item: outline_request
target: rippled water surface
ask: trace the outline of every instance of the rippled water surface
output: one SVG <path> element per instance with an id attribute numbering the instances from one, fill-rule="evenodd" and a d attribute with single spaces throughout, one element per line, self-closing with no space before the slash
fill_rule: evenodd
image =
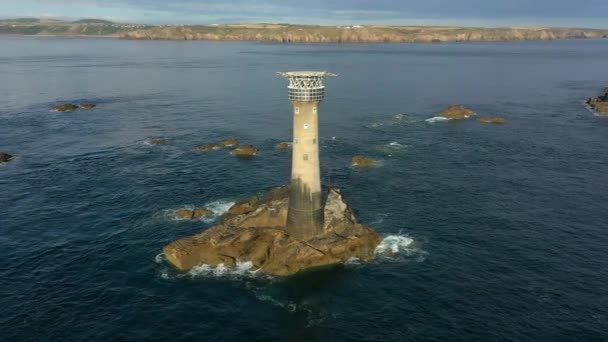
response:
<path id="1" fill-rule="evenodd" d="M 0 42 L 0 149 L 17 157 L 0 170 L 0 341 L 200 340 L 205 341 L 400 341 L 404 340 L 467 341 L 606 341 L 608 332 L 608 119 L 590 112 L 582 102 L 608 85 L 608 40 L 423 45 L 277 45 L 254 43 L 121 41 L 112 39 L 1 37 Z M 217 217 L 193 222 L 174 220 L 176 208 L 206 206 L 221 214 L 232 202 L 289 181 L 290 154 L 274 150 L 275 143 L 290 140 L 291 113 L 284 82 L 274 72 L 296 69 L 329 70 L 340 75 L 327 81 L 327 97 L 321 107 L 321 159 L 324 182 L 342 187 L 361 221 L 389 237 L 384 248 L 398 249 L 396 256 L 365 265 L 354 262 L 336 269 L 281 280 L 252 273 L 245 262 L 235 271 L 201 266 L 185 273 L 174 271 L 159 254 L 166 243 L 209 227 Z M 201 153 L 192 147 L 232 136 L 261 148 L 262 154 L 253 160 L 237 160 L 224 151 Z M 505 125 L 484 125 L 475 120 L 426 122 L 445 106 L 461 102 L 484 116 L 505 116 Z M 94 111 L 49 112 L 56 103 L 85 101 L 99 103 Z M 350 168 L 350 157 L 362 153 L 380 161 L 382 166 L 368 171 Z M 158 147 L 145 142 L 154 137 L 166 138 L 170 144 Z"/>

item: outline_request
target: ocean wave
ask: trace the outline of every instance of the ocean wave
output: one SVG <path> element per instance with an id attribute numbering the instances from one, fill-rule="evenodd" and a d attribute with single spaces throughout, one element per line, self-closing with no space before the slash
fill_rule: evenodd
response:
<path id="1" fill-rule="evenodd" d="M 251 261 L 237 261 L 236 266 L 234 267 L 226 267 L 223 263 L 215 266 L 204 264 L 196 266 L 189 270 L 185 275 L 189 277 L 211 277 L 236 278 L 253 277 L 257 275 L 260 269 L 256 269 Z"/>
<path id="2" fill-rule="evenodd" d="M 384 259 L 397 260 L 403 257 L 416 257 L 416 260 L 420 262 L 425 260 L 428 253 L 417 246 L 413 238 L 406 235 L 398 234 L 400 235 L 390 235 L 385 237 L 380 244 L 376 247 L 375 252 L 376 256 L 380 259 Z"/>
<path id="3" fill-rule="evenodd" d="M 433 118 L 426 119 L 425 122 L 430 123 L 442 122 L 449 121 L 450 119 L 443 117 L 431 117 Z"/>

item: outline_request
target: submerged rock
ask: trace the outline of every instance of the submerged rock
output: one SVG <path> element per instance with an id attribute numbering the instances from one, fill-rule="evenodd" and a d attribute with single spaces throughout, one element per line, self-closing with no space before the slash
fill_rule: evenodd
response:
<path id="1" fill-rule="evenodd" d="M 587 99 L 587 104 L 591 106 L 596 112 L 604 113 L 608 113 L 608 88 L 604 89 L 604 95 L 593 98 L 591 98 Z"/>
<path id="2" fill-rule="evenodd" d="M 287 150 L 289 150 L 291 146 L 289 143 L 283 142 L 276 145 L 276 149 L 284 151 Z"/>
<path id="3" fill-rule="evenodd" d="M 0 153 L 0 163 L 8 162 L 9 161 L 13 159 L 13 156 L 7 153 Z"/>
<path id="4" fill-rule="evenodd" d="M 79 104 L 79 107 L 83 109 L 87 109 L 87 110 L 95 108 L 97 105 L 93 103 L 88 102 L 84 102 Z"/>
<path id="5" fill-rule="evenodd" d="M 66 103 L 68 104 L 64 104 L 53 107 L 52 110 L 60 112 L 69 112 L 74 111 L 79 108 L 78 106 L 70 103 Z"/>
<path id="6" fill-rule="evenodd" d="M 240 144 L 239 140 L 232 138 L 228 139 L 227 139 L 220 143 L 218 144 L 225 147 L 232 147 L 237 146 Z"/>
<path id="7" fill-rule="evenodd" d="M 441 112 L 440 113 L 439 115 L 446 118 L 451 119 L 465 119 L 475 115 L 475 112 L 467 108 L 462 105 L 452 105 L 447 108 Z"/>
<path id="8" fill-rule="evenodd" d="M 483 123 L 502 124 L 506 122 L 506 119 L 501 117 L 483 117 L 478 120 Z"/>
<path id="9" fill-rule="evenodd" d="M 376 161 L 361 155 L 357 155 L 352 158 L 352 165 L 358 167 L 372 167 L 376 165 Z"/>
<path id="10" fill-rule="evenodd" d="M 150 139 L 146 139 L 146 141 L 148 144 L 157 145 L 165 145 L 169 142 L 166 139 L 162 138 L 148 138 Z"/>
<path id="11" fill-rule="evenodd" d="M 207 209 L 202 208 L 200 209 L 189 210 L 187 209 L 181 209 L 176 211 L 176 216 L 178 219 L 185 220 L 191 220 L 199 218 L 204 216 L 208 216 L 213 214 L 213 212 Z"/>
<path id="12" fill-rule="evenodd" d="M 223 145 L 216 143 L 208 143 L 210 144 L 205 144 L 197 146 L 194 148 L 201 151 L 205 151 L 218 150 L 224 147 L 223 146 Z"/>
<path id="13" fill-rule="evenodd" d="M 249 145 L 243 145 L 234 149 L 231 153 L 232 154 L 237 156 L 246 157 L 251 156 L 255 156 L 258 154 L 259 150 L 255 146 Z"/>
<path id="14" fill-rule="evenodd" d="M 187 270 L 195 266 L 204 264 L 214 266 L 221 264 L 227 267 L 234 267 L 239 262 L 250 262 L 262 272 L 270 275 L 287 276 L 311 269 L 342 264 L 353 258 L 368 262 L 373 259 L 375 249 L 383 239 L 373 229 L 357 223 L 352 211 L 343 199 L 339 190 L 331 188 L 325 206 L 325 222 L 323 234 L 307 240 L 301 240 L 291 237 L 285 230 L 289 197 L 289 187 L 283 187 L 273 190 L 264 198 L 253 197 L 235 204 L 229 211 L 222 223 L 193 236 L 178 240 L 168 245 L 163 249 L 168 261 L 180 270 Z"/>

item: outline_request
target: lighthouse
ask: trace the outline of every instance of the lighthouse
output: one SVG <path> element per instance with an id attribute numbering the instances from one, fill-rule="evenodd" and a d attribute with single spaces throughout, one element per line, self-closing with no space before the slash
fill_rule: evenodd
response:
<path id="1" fill-rule="evenodd" d="M 293 106 L 293 147 L 291 181 L 289 193 L 289 204 L 286 230 L 289 235 L 295 238 L 305 240 L 321 234 L 323 230 L 323 208 L 320 178 L 319 147 L 319 112 L 318 108 L 325 95 L 325 88 L 322 81 L 325 77 L 337 75 L 324 71 L 293 71 L 278 73 L 289 80 L 288 94 Z"/>

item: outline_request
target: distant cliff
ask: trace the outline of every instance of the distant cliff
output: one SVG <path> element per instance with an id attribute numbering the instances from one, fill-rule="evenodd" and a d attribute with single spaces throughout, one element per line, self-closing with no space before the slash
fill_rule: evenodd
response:
<path id="1" fill-rule="evenodd" d="M 124 39 L 175 40 L 197 40 L 260 41 L 288 43 L 372 43 L 393 42 L 398 43 L 431 42 L 495 41 L 546 40 L 584 38 L 608 38 L 608 30 L 567 28 L 474 28 L 452 27 L 415 27 L 393 26 L 314 26 L 265 24 L 239 24 L 237 25 L 186 26 L 168 26 L 154 27 L 121 33 L 120 37 Z"/>
<path id="2" fill-rule="evenodd" d="M 106 36 L 117 37 L 121 34 L 129 31 L 151 27 L 146 25 L 123 24 L 110 22 L 110 21 L 95 19 L 86 19 L 73 22 L 69 22 L 57 20 L 50 20 L 31 18 L 23 18 L 19 19 L 0 20 L 0 34 L 25 35 L 43 35 L 66 36 Z"/>
<path id="3" fill-rule="evenodd" d="M 261 41 L 287 43 L 374 43 L 393 42 L 398 43 L 431 42 L 492 41 L 545 40 L 584 38 L 608 38 L 608 29 L 548 28 L 543 27 L 485 28 L 402 26 L 324 26 L 277 24 L 248 24 L 159 26 L 115 23 L 98 19 L 87 19 L 71 22 L 48 19 L 23 18 L 19 19 L 0 20 L 0 34 L 30 35 L 81 36 L 103 36 L 118 37 L 126 39 L 167 40 L 196 40 Z"/>

